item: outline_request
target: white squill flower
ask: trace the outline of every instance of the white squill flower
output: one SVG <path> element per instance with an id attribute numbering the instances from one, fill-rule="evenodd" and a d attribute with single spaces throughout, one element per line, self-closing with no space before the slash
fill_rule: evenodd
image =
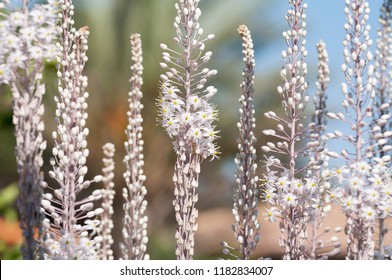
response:
<path id="1" fill-rule="evenodd" d="M 198 181 L 201 161 L 208 158 L 215 158 L 218 154 L 218 149 L 215 143 L 217 132 L 213 123 L 217 117 L 217 113 L 213 105 L 208 102 L 217 90 L 211 86 L 206 86 L 208 78 L 215 75 L 217 71 L 202 67 L 209 61 L 212 53 L 205 50 L 205 42 L 214 38 L 214 35 L 203 36 L 203 30 L 200 26 L 199 21 L 201 11 L 198 7 L 200 0 L 186 1 L 181 1 L 175 4 L 177 14 L 174 24 L 177 35 L 174 39 L 178 46 L 177 51 L 170 49 L 166 44 L 160 44 L 163 51 L 163 62 L 159 65 L 167 71 L 161 75 L 162 83 L 158 104 L 162 125 L 170 137 L 174 139 L 174 149 L 177 155 L 177 159 L 173 178 L 175 186 L 175 197 L 174 204 L 178 226 L 176 234 L 177 243 L 176 252 L 177 259 L 192 259 L 194 252 L 194 234 L 197 229 L 197 220 L 198 213 L 196 207 Z"/>

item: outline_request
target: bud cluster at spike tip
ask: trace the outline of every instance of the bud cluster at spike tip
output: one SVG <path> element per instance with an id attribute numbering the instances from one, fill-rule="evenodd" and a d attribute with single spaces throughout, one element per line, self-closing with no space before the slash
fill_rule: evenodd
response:
<path id="1" fill-rule="evenodd" d="M 242 40 L 243 55 L 243 59 L 245 66 L 243 72 L 243 81 L 241 84 L 242 93 L 239 101 L 240 107 L 239 111 L 240 115 L 240 119 L 237 125 L 239 132 L 239 136 L 237 140 L 239 150 L 236 156 L 235 162 L 237 166 L 236 179 L 237 186 L 234 190 L 233 198 L 234 202 L 232 211 L 235 221 L 232 226 L 235 237 L 239 244 L 240 250 L 235 250 L 225 242 L 221 243 L 223 246 L 223 253 L 229 255 L 233 256 L 237 259 L 250 259 L 260 239 L 259 231 L 260 225 L 257 219 L 258 213 L 257 207 L 259 192 L 257 184 L 259 180 L 256 174 L 257 165 L 256 160 L 257 159 L 255 146 L 256 138 L 254 135 L 255 123 L 255 115 L 253 95 L 254 91 L 253 85 L 254 83 L 254 69 L 255 65 L 253 43 L 250 30 L 245 25 L 241 25 L 238 30 Z M 235 255 L 235 251 L 238 251 L 238 256 Z"/>
<path id="2" fill-rule="evenodd" d="M 124 212 L 123 225 L 123 230 L 122 230 L 124 241 L 121 245 L 122 258 L 126 259 L 135 260 L 149 259 L 149 255 L 146 253 L 148 240 L 147 231 L 147 226 L 148 218 L 146 214 L 147 204 L 145 197 L 148 191 L 144 185 L 146 178 L 143 168 L 144 164 L 143 146 L 144 142 L 142 136 L 143 129 L 142 124 L 143 120 L 141 112 L 143 108 L 141 101 L 143 94 L 141 90 L 143 82 L 142 76 L 143 70 L 143 66 L 142 43 L 140 34 L 132 34 L 130 40 L 132 56 L 131 77 L 130 79 L 131 89 L 128 95 L 129 110 L 127 111 L 128 123 L 125 133 L 127 136 L 127 140 L 124 144 L 125 146 L 126 154 L 123 161 L 126 167 L 126 171 L 123 175 L 127 186 L 123 188 L 122 194 L 125 201 L 123 205 Z"/>

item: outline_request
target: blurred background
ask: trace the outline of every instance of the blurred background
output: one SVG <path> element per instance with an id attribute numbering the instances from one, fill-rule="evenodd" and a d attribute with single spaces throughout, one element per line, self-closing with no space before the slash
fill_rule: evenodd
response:
<path id="1" fill-rule="evenodd" d="M 174 259 L 175 240 L 174 235 L 176 225 L 172 206 L 173 194 L 172 174 L 175 157 L 170 140 L 158 123 L 155 102 L 158 95 L 161 55 L 159 44 L 163 42 L 174 47 L 174 33 L 173 22 L 175 15 L 174 0 L 74 0 L 76 27 L 89 26 L 90 30 L 88 61 L 85 72 L 89 79 L 89 112 L 88 126 L 91 132 L 88 139 L 90 151 L 88 162 L 90 178 L 100 173 L 102 165 L 102 145 L 112 141 L 116 146 L 116 195 L 114 203 L 115 212 L 114 219 L 115 259 L 119 258 L 118 244 L 121 240 L 122 204 L 121 188 L 125 185 L 122 176 L 124 169 L 123 163 L 127 105 L 130 58 L 129 35 L 134 32 L 141 33 L 143 43 L 144 71 L 143 102 L 145 167 L 149 223 L 148 231 L 149 237 L 148 252 L 152 259 Z M 220 160 L 203 162 L 199 192 L 199 229 L 196 236 L 195 259 L 215 259 L 222 256 L 219 242 L 225 240 L 236 247 L 231 229 L 233 219 L 231 213 L 235 169 L 234 160 L 236 151 L 239 87 L 241 82 L 242 64 L 241 41 L 236 30 L 240 24 L 245 24 L 252 30 L 256 54 L 255 92 L 256 130 L 260 177 L 262 173 L 262 154 L 260 148 L 268 139 L 260 132 L 273 126 L 264 116 L 264 112 L 269 110 L 278 111 L 281 103 L 275 89 L 281 82 L 279 71 L 283 62 L 280 55 L 285 46 L 281 33 L 288 27 L 284 19 L 288 6 L 287 0 L 202 0 L 200 6 L 202 11 L 201 24 L 207 34 L 214 33 L 217 37 L 205 47 L 214 53 L 208 68 L 218 70 L 218 74 L 208 82 L 219 89 L 213 100 L 220 112 L 219 128 L 221 137 L 218 141 L 222 152 Z M 329 91 L 329 111 L 340 110 L 341 99 L 340 84 L 343 78 L 340 68 L 343 58 L 341 41 L 344 37 L 344 0 L 314 0 L 309 2 L 307 13 L 308 36 L 307 41 L 309 73 L 308 78 L 310 85 L 308 93 L 312 96 L 315 90 L 314 83 L 317 75 L 316 44 L 320 39 L 325 40 L 330 56 L 331 80 Z M 11 96 L 8 87 L 0 85 L 0 259 L 18 258 L 20 240 L 15 203 L 17 195 L 17 179 L 12 121 Z M 54 65 L 47 65 L 45 80 L 47 85 L 47 92 L 45 96 L 46 118 L 46 138 L 49 144 L 45 156 L 44 172 L 46 177 L 52 144 L 51 133 L 55 129 L 53 96 L 57 94 Z M 258 246 L 256 257 L 267 256 L 279 259 L 278 237 L 277 224 L 271 224 L 260 214 L 261 230 L 261 241 Z M 371 33 L 375 42 L 379 11 L 383 0 L 371 0 Z M 327 222 L 332 226 L 343 226 L 345 221 L 336 206 Z M 336 129 L 336 124 L 331 121 L 329 129 Z"/>

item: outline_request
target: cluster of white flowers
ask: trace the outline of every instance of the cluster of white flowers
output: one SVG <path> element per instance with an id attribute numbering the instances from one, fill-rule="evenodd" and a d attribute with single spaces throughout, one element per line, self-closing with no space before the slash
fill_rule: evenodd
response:
<path id="1" fill-rule="evenodd" d="M 144 142 L 142 138 L 142 134 L 143 128 L 142 124 L 143 120 L 141 112 L 143 108 L 141 100 L 143 96 L 141 89 L 143 82 L 142 76 L 143 70 L 143 65 L 142 44 L 140 34 L 132 34 L 130 40 L 132 56 L 131 77 L 130 81 L 131 85 L 131 89 L 128 95 L 129 110 L 127 114 L 128 118 L 128 125 L 126 130 L 127 140 L 125 143 L 126 154 L 124 158 L 124 163 L 126 167 L 126 171 L 123 175 L 127 186 L 123 188 L 123 197 L 125 201 L 123 207 L 124 211 L 123 228 L 122 232 L 123 234 L 124 242 L 121 246 L 122 256 L 125 259 L 136 260 L 149 259 L 149 255 L 146 253 L 148 240 L 147 233 L 147 226 L 148 218 L 146 214 L 147 202 L 145 198 L 147 190 L 144 184 L 146 177 L 143 169 L 144 163 L 143 146 Z"/>
<path id="2" fill-rule="evenodd" d="M 262 198 L 270 207 L 266 208 L 265 219 L 271 222 L 279 221 L 280 227 L 284 229 L 292 227 L 308 227 L 298 232 L 292 231 L 293 235 L 289 238 L 282 238 L 279 245 L 285 250 L 289 250 L 290 247 L 295 248 L 294 244 L 301 244 L 296 255 L 292 254 L 298 258 L 309 259 L 325 259 L 340 253 L 340 243 L 335 235 L 326 240 L 324 235 L 330 232 L 329 228 L 322 228 L 324 219 L 331 210 L 331 205 L 341 194 L 338 189 L 332 189 L 329 181 L 318 177 L 290 180 L 287 174 L 283 174 L 283 176 L 279 176 L 268 167 L 273 163 L 268 163 L 267 168 L 268 176 L 266 176 L 262 193 Z M 341 230 L 335 229 L 335 233 Z M 291 218 L 293 214 L 295 219 Z"/>
<path id="3" fill-rule="evenodd" d="M 216 88 L 210 87 L 205 90 L 206 95 L 202 96 L 196 95 L 191 95 L 185 99 L 183 95 L 176 86 L 172 86 L 170 82 L 166 82 L 162 84 L 161 92 L 161 96 L 159 100 L 160 112 L 162 119 L 162 125 L 167 131 L 170 137 L 175 139 L 180 135 L 182 142 L 174 144 L 174 149 L 178 154 L 180 151 L 180 145 L 193 147 L 195 153 L 199 154 L 204 158 L 211 157 L 216 157 L 218 153 L 216 145 L 213 141 L 218 137 L 213 122 L 217 117 L 217 112 L 214 107 L 208 101 L 216 92 Z M 208 70 L 206 70 L 204 74 L 208 75 Z"/>
<path id="4" fill-rule="evenodd" d="M 47 238 L 45 241 L 45 246 L 49 254 L 45 255 L 45 259 L 52 260 L 93 260 L 97 259 L 97 252 L 99 249 L 99 244 L 100 243 L 85 237 L 82 237 L 77 240 L 67 235 L 63 235 L 58 239 Z"/>
<path id="5" fill-rule="evenodd" d="M 271 222 L 279 221 L 280 228 L 284 232 L 292 227 L 297 228 L 299 227 L 303 229 L 298 231 L 291 230 L 292 235 L 280 240 L 280 246 L 286 251 L 294 247 L 296 251 L 289 255 L 299 259 L 324 259 L 337 254 L 340 252 L 340 241 L 334 236 L 327 240 L 324 240 L 324 234 L 329 233 L 329 228 L 321 229 L 323 220 L 327 216 L 331 209 L 331 203 L 333 203 L 340 193 L 337 189 L 332 189 L 329 181 L 318 178 L 292 179 L 290 180 L 288 174 L 278 175 L 268 167 L 273 163 L 268 163 L 267 168 L 268 175 L 265 178 L 262 196 L 264 202 L 268 203 L 269 208 L 266 208 L 265 219 Z M 336 228 L 334 232 L 339 232 Z"/>
<path id="6" fill-rule="evenodd" d="M 333 177 L 337 178 L 339 183 L 344 186 L 343 192 L 337 196 L 340 197 L 343 210 L 347 216 L 356 216 L 372 223 L 375 223 L 378 218 L 384 218 L 392 215 L 392 187 L 391 174 L 388 165 L 390 161 L 390 156 L 386 156 L 382 159 L 378 158 L 374 158 L 375 164 L 371 165 L 368 163 L 363 161 L 351 164 L 350 166 L 332 170 Z"/>
<path id="7" fill-rule="evenodd" d="M 0 21 L 0 83 L 4 83 L 9 84 L 15 77 L 17 69 L 21 68 L 29 72 L 31 65 L 40 64 L 45 60 L 55 60 L 57 50 L 53 42 L 57 36 L 56 23 L 57 25 L 57 8 L 58 0 L 48 0 L 48 4 L 38 5 L 34 5 L 31 10 L 26 13 L 18 10 L 11 11 L 5 18 Z M 2 4 L 7 8 L 10 4 L 6 5 Z"/>
<path id="8" fill-rule="evenodd" d="M 299 207 L 304 214 L 302 218 L 306 221 L 312 217 L 314 212 L 322 207 L 326 207 L 322 211 L 326 213 L 329 212 L 330 206 L 328 204 L 337 197 L 336 191 L 331 189 L 328 183 L 321 185 L 315 180 L 308 178 L 302 180 L 300 179 L 294 179 L 290 180 L 287 176 L 276 176 L 274 172 L 270 171 L 266 177 L 265 186 L 263 190 L 263 199 L 271 205 L 275 205 L 267 211 L 266 218 L 271 221 L 276 221 L 277 216 L 285 220 L 284 214 L 292 208 Z M 327 194 L 324 196 L 320 197 L 319 192 Z"/>
<path id="9" fill-rule="evenodd" d="M 383 220 L 388 217 L 392 217 L 392 182 L 390 168 L 388 167 L 390 163 L 390 156 L 385 156 L 382 158 L 374 158 L 372 165 L 364 161 L 356 162 L 338 169 L 336 168 L 331 171 L 331 178 L 337 179 L 339 185 L 343 186 L 336 195 L 348 220 L 348 224 L 345 229 L 347 236 L 348 251 L 356 255 L 351 255 L 352 258 L 361 259 L 373 259 L 375 247 L 373 235 L 374 229 L 378 220 Z M 361 249 L 355 240 L 360 240 Z"/>

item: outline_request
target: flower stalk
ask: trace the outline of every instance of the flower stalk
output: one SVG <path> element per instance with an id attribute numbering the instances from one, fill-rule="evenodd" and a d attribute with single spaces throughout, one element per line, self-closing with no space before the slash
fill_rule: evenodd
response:
<path id="1" fill-rule="evenodd" d="M 124 158 L 124 163 L 127 169 L 124 176 L 127 186 L 123 188 L 123 195 L 125 202 L 123 206 L 125 213 L 123 221 L 123 234 L 124 242 L 121 247 L 123 259 L 138 260 L 148 259 L 150 255 L 146 254 L 148 240 L 147 233 L 147 226 L 148 218 L 145 213 L 147 205 L 145 198 L 147 190 L 144 184 L 146 177 L 143 170 L 144 162 L 143 152 L 142 125 L 143 119 L 141 113 L 143 106 L 141 102 L 143 95 L 141 89 L 143 82 L 142 76 L 143 70 L 142 42 L 139 34 L 132 34 L 130 38 L 133 65 L 131 67 L 132 74 L 130 79 L 131 89 L 128 96 L 129 110 L 127 114 L 128 118 L 128 125 L 126 130 L 127 140 L 125 143 L 126 156 Z"/>
<path id="2" fill-rule="evenodd" d="M 378 187 L 373 181 L 381 181 L 372 176 L 380 176 L 381 169 L 377 168 L 377 164 L 370 166 L 369 163 L 374 154 L 371 142 L 371 131 L 375 129 L 372 124 L 372 105 L 375 95 L 375 87 L 376 81 L 374 77 L 375 68 L 372 64 L 373 56 L 369 47 L 373 44 L 369 33 L 371 27 L 367 24 L 369 17 L 370 9 L 368 1 L 362 0 L 345 0 L 345 11 L 347 22 L 344 26 L 347 35 L 343 41 L 345 62 L 342 66 L 342 70 L 345 76 L 346 82 L 342 83 L 342 91 L 345 97 L 343 105 L 346 114 L 340 113 L 328 113 L 328 117 L 347 123 L 351 129 L 351 134 L 345 135 L 339 131 L 329 134 L 329 139 L 338 138 L 346 140 L 350 143 L 351 149 L 343 149 L 340 154 L 328 150 L 327 154 L 332 157 L 340 157 L 345 160 L 346 166 L 335 169 L 334 173 L 339 180 L 339 184 L 343 184 L 341 203 L 347 219 L 345 229 L 347 237 L 347 259 L 372 259 L 374 255 L 374 246 L 373 235 L 379 206 L 379 202 L 374 200 Z M 378 158 L 374 161 L 386 160 Z"/>
<path id="3" fill-rule="evenodd" d="M 313 200 L 313 207 L 309 222 L 309 236 L 308 249 L 306 255 L 307 259 L 326 259 L 341 252 L 341 243 L 335 235 L 325 240 L 325 235 L 331 232 L 330 227 L 323 228 L 323 223 L 325 218 L 331 210 L 330 202 L 334 199 L 334 195 L 331 191 L 331 185 L 329 176 L 330 172 L 328 168 L 329 157 L 326 153 L 327 149 L 325 148 L 327 140 L 326 134 L 327 118 L 327 106 L 326 102 L 328 97 L 327 91 L 330 80 L 329 59 L 325 43 L 321 41 L 317 44 L 318 62 L 318 73 L 316 85 L 317 92 L 313 100 L 314 106 L 314 112 L 312 116 L 312 121 L 315 125 L 315 129 L 310 136 L 311 140 L 318 142 L 318 146 L 311 155 L 312 162 L 323 162 L 320 166 L 312 170 L 311 173 L 318 186 L 315 190 L 315 194 Z M 341 231 L 341 227 L 336 227 L 334 230 L 335 234 Z"/>
<path id="4" fill-rule="evenodd" d="M 273 205 L 278 205 L 267 210 L 267 218 L 271 221 L 279 220 L 279 225 L 282 235 L 280 242 L 284 259 L 305 259 L 304 241 L 306 237 L 307 225 L 309 217 L 313 211 L 314 200 L 318 200 L 317 193 L 318 181 L 311 177 L 302 179 L 297 177 L 319 168 L 323 161 L 308 161 L 304 167 L 299 167 L 297 161 L 301 157 L 308 158 L 319 146 L 319 140 L 309 141 L 303 148 L 298 143 L 304 139 L 310 139 L 310 134 L 314 132 L 317 128 L 315 124 L 311 122 L 306 128 L 303 121 L 306 117 L 304 113 L 309 98 L 306 94 L 308 84 L 305 79 L 308 70 L 305 60 L 307 53 L 305 46 L 306 26 L 306 16 L 305 11 L 308 5 L 301 0 L 289 0 L 290 8 L 286 17 L 289 27 L 283 34 L 287 47 L 282 53 L 282 57 L 285 63 L 280 73 L 284 83 L 277 88 L 279 94 L 282 100 L 284 115 L 280 116 L 271 111 L 264 113 L 266 117 L 278 123 L 276 130 L 270 129 L 263 131 L 265 135 L 274 137 L 278 140 L 277 144 L 270 142 L 261 148 L 265 153 L 272 152 L 278 155 L 288 155 L 288 165 L 272 155 L 267 159 L 267 173 L 264 179 L 265 183 L 263 193 L 264 200 Z"/>
<path id="5" fill-rule="evenodd" d="M 44 124 L 42 118 L 45 110 L 42 100 L 45 93 L 45 86 L 42 82 L 44 63 L 54 58 L 54 44 L 57 7 L 55 0 L 43 5 L 35 5 L 29 10 L 27 6 L 29 1 L 23 0 L 22 11 L 16 10 L 6 14 L 0 14 L 1 19 L 0 38 L 0 83 L 10 84 L 12 94 L 12 98 L 14 133 L 16 140 L 15 150 L 19 180 L 19 193 L 18 203 L 20 226 L 23 236 L 23 241 L 21 251 L 24 259 L 44 259 L 42 246 L 44 231 L 42 225 L 44 216 L 41 211 L 42 189 L 43 175 L 41 170 L 43 163 L 42 153 L 46 148 L 46 142 L 43 138 Z M 6 8 L 9 3 L 5 2 L 1 6 Z"/>
<path id="6" fill-rule="evenodd" d="M 96 190 L 90 195 L 84 198 L 80 198 L 80 192 L 86 189 L 93 183 L 99 183 L 103 177 L 99 175 L 90 180 L 84 179 L 88 171 L 86 163 L 89 152 L 86 139 L 89 133 L 86 123 L 88 116 L 86 110 L 88 106 L 86 101 L 89 95 L 86 91 L 87 83 L 87 77 L 82 74 L 87 58 L 87 38 L 89 34 L 88 28 L 84 27 L 76 31 L 72 17 L 74 13 L 74 7 L 71 0 L 61 0 L 61 21 L 60 32 L 60 43 L 57 44 L 58 50 L 57 60 L 58 64 L 58 72 L 57 70 L 59 96 L 55 96 L 57 129 L 52 134 L 55 144 L 52 150 L 53 158 L 49 161 L 53 169 L 48 175 L 57 182 L 58 187 L 53 187 L 51 182 L 42 184 L 46 190 L 42 204 L 46 215 L 52 219 L 44 219 L 44 225 L 49 233 L 45 242 L 47 253 L 47 258 L 54 259 L 98 259 L 98 249 L 103 238 L 96 232 L 100 226 L 99 216 L 104 212 L 102 208 L 94 209 L 94 202 L 102 198 L 102 190 Z"/>
<path id="7" fill-rule="evenodd" d="M 177 259 L 193 259 L 194 251 L 194 235 L 197 228 L 197 221 L 198 211 L 195 205 L 198 200 L 197 189 L 199 183 L 200 167 L 202 161 L 209 157 L 215 158 L 218 154 L 218 149 L 213 141 L 217 138 L 215 128 L 212 123 L 216 119 L 217 113 L 213 105 L 208 102 L 216 92 L 215 88 L 211 86 L 205 88 L 208 78 L 215 75 L 218 71 L 200 67 L 209 62 L 212 52 L 205 52 L 205 42 L 214 38 L 214 34 L 203 38 L 203 30 L 200 26 L 199 21 L 201 11 L 198 7 L 200 0 L 180 0 L 175 6 L 177 13 L 174 25 L 177 34 L 174 39 L 178 46 L 178 51 L 170 49 L 166 44 L 160 44 L 163 51 L 163 61 L 160 66 L 168 71 L 161 75 L 162 85 L 158 104 L 163 126 L 170 137 L 174 139 L 173 145 L 177 156 L 173 179 L 175 186 L 174 194 L 175 194 L 174 204 L 175 214 L 178 225 L 176 233 L 176 253 Z"/>
<path id="8" fill-rule="evenodd" d="M 390 120 L 392 101 L 392 83 L 390 78 L 392 75 L 392 67 L 391 63 L 392 55 L 392 2 L 385 0 L 381 8 L 381 12 L 379 20 L 380 25 L 378 29 L 377 46 L 375 64 L 375 77 L 378 82 L 376 88 L 376 93 L 373 104 L 373 118 L 375 123 L 374 132 L 371 136 L 374 144 L 375 154 L 378 158 L 385 158 L 390 150 L 392 143 L 391 138 L 392 123 Z M 376 257 L 380 259 L 388 258 L 390 254 L 385 251 L 385 238 L 388 231 L 385 222 L 386 217 L 378 217 L 378 237 L 376 246 L 377 250 Z M 379 139 L 385 139 L 386 143 L 379 144 Z"/>
<path id="9" fill-rule="evenodd" d="M 256 139 L 254 135 L 255 123 L 255 114 L 253 97 L 254 91 L 254 72 L 255 62 L 254 58 L 253 41 L 250 32 L 246 25 L 241 25 L 238 30 L 241 37 L 244 57 L 243 59 L 245 66 L 243 72 L 243 81 L 241 84 L 242 94 L 239 100 L 240 106 L 240 119 L 236 126 L 239 128 L 239 137 L 237 141 L 239 150 L 236 157 L 235 162 L 237 166 L 236 179 L 237 186 L 234 191 L 234 198 L 233 213 L 235 221 L 232 227 L 236 239 L 240 246 L 238 259 L 246 260 L 250 259 L 260 238 L 258 230 L 260 226 L 257 219 L 258 213 L 257 207 L 258 201 L 258 178 L 255 173 L 257 168 L 256 159 L 257 158 L 255 146 Z M 224 254 L 231 247 L 224 246 Z"/>

